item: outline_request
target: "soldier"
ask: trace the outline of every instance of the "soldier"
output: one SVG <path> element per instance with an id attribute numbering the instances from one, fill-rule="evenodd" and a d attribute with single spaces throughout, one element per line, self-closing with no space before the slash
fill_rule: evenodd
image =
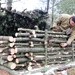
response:
<path id="1" fill-rule="evenodd" d="M 61 14 L 55 21 L 53 24 L 53 26 L 51 28 L 52 30 L 57 31 L 57 30 L 60 31 L 67 32 L 65 33 L 69 35 L 70 33 L 70 36 L 67 41 L 66 43 L 61 43 L 61 45 L 60 43 L 61 47 L 65 48 L 63 47 L 67 47 L 66 46 L 71 44 L 75 37 L 75 16 L 73 15 L 65 14 Z"/>

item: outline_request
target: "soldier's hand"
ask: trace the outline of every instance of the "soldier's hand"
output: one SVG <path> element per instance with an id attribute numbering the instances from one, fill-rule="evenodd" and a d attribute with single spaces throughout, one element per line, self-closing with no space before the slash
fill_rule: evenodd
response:
<path id="1" fill-rule="evenodd" d="M 67 43 L 62 43 L 59 45 L 63 48 L 65 48 L 67 45 Z"/>

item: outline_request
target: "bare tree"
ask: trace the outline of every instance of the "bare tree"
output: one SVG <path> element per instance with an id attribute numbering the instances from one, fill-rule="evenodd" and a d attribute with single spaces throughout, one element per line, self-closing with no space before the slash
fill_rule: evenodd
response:
<path id="1" fill-rule="evenodd" d="M 10 10 L 12 6 L 12 1 L 14 0 L 7 0 L 7 9 L 9 9 Z"/>
<path id="2" fill-rule="evenodd" d="M 47 13 L 49 10 L 49 1 L 51 0 L 47 0 Z"/>

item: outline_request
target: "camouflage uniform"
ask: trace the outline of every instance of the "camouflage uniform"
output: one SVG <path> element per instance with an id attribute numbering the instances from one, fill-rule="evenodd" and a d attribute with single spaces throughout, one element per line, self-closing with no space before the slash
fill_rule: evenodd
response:
<path id="1" fill-rule="evenodd" d="M 62 14 L 55 20 L 55 21 L 53 25 L 53 27 L 57 27 L 58 29 L 63 31 L 69 29 L 71 30 L 71 33 L 69 34 L 71 34 L 67 41 L 67 44 L 70 45 L 74 39 L 75 37 L 75 26 L 71 27 L 69 21 L 69 19 L 72 18 L 70 17 L 74 15 Z M 69 31 L 68 30 L 68 32 L 69 32 Z"/>

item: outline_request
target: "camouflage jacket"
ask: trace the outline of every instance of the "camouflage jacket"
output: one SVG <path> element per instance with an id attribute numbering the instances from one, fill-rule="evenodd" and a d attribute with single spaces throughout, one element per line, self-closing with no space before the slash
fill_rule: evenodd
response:
<path id="1" fill-rule="evenodd" d="M 59 27 L 59 29 L 63 31 L 68 29 L 69 27 L 71 29 L 71 33 L 69 34 L 71 34 L 67 41 L 67 44 L 70 45 L 74 39 L 75 37 L 75 26 L 73 27 L 70 26 L 69 20 L 72 15 L 64 14 L 62 14 L 54 21 L 53 26 L 54 27 Z"/>

